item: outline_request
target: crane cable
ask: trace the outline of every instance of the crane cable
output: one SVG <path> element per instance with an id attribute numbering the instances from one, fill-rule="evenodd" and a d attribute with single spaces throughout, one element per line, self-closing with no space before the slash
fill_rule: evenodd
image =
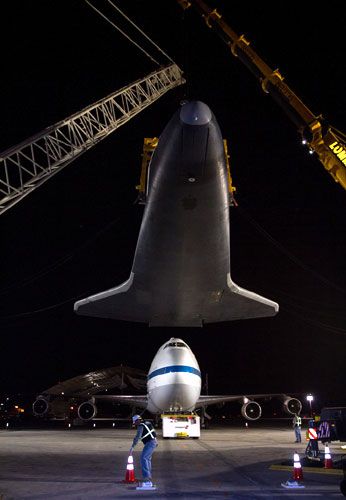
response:
<path id="1" fill-rule="evenodd" d="M 16 289 L 25 287 L 42 278 L 43 278 L 75 257 L 75 256 L 86 248 L 90 246 L 99 238 L 109 231 L 114 225 L 120 223 L 124 215 L 120 213 L 116 218 L 112 220 L 88 239 L 76 248 L 53 263 L 47 266 L 37 273 L 31 276 L 22 279 L 22 281 L 14 282 L 6 287 L 0 288 L 0 296 L 5 295 Z M 137 205 L 137 197 L 133 202 L 131 206 Z M 74 300 L 74 297 L 68 300 L 69 301 Z M 90 294 L 90 290 L 86 293 Z M 2 318 L 0 315 L 0 321 Z"/>
<path id="2" fill-rule="evenodd" d="M 335 135 L 337 135 L 340 140 L 346 142 L 346 134 L 345 134 L 337 129 L 336 127 L 331 126 L 330 128 Z"/>
<path id="3" fill-rule="evenodd" d="M 279 250 L 290 260 L 298 266 L 313 276 L 318 279 L 326 285 L 344 294 L 346 293 L 345 289 L 326 278 L 322 275 L 307 265 L 298 258 L 288 250 L 279 242 L 273 237 L 254 219 L 245 210 L 238 206 L 237 209 L 243 218 L 247 220 L 250 224 L 254 226 L 257 231 L 261 234 L 269 241 Z"/>
<path id="4" fill-rule="evenodd" d="M 113 7 L 115 9 L 131 24 L 160 52 L 173 64 L 175 64 L 174 60 L 159 47 L 156 43 L 139 28 L 125 13 L 110 0 L 107 0 Z"/>
<path id="5" fill-rule="evenodd" d="M 161 66 L 159 62 L 150 55 L 147 51 L 131 38 L 120 28 L 112 21 L 105 15 L 92 4 L 89 0 L 85 0 L 86 3 L 102 17 L 116 29 L 126 38 L 140 50 L 152 61 L 159 66 Z M 137 26 L 135 27 L 140 31 L 141 31 Z M 124 17 L 127 17 L 124 15 L 123 13 Z"/>

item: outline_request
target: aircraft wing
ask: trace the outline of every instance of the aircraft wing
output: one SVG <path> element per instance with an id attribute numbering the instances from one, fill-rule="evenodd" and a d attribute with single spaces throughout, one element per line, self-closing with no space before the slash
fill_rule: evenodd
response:
<path id="1" fill-rule="evenodd" d="M 94 395 L 93 398 L 96 401 L 100 400 L 104 401 L 113 402 L 130 406 L 134 406 L 140 408 L 147 408 L 148 399 L 147 395 Z"/>
<path id="2" fill-rule="evenodd" d="M 88 420 L 96 415 L 97 409 L 94 401 L 103 399 L 126 404 L 133 407 L 146 408 L 147 404 L 146 387 L 147 376 L 146 372 L 126 366 L 121 365 L 117 366 L 98 370 L 63 381 L 41 392 L 32 405 L 34 415 L 41 417 L 50 415 L 56 418 L 66 418 L 70 405 L 78 407 L 78 416 L 84 420 Z M 104 394 L 115 389 L 130 392 L 139 393 L 132 396 Z M 84 418 L 81 415 L 83 412 Z"/>
<path id="3" fill-rule="evenodd" d="M 214 396 L 204 395 L 199 398 L 196 404 L 195 408 L 205 408 L 210 405 L 216 404 L 220 404 L 234 401 L 238 401 L 242 405 L 241 412 L 244 417 L 250 420 L 256 420 L 261 416 L 262 410 L 260 405 L 255 401 L 260 399 L 269 401 L 274 398 L 280 400 L 285 413 L 292 415 L 296 413 L 299 414 L 302 408 L 302 404 L 300 400 L 283 393 L 277 393 L 275 394 L 257 394 L 235 395 L 224 395 Z"/>
<path id="4" fill-rule="evenodd" d="M 97 393 L 117 388 L 121 390 L 133 388 L 142 392 L 146 392 L 146 382 L 147 376 L 146 372 L 123 365 L 97 370 L 92 372 L 75 377 L 59 383 L 54 386 L 41 392 L 43 394 L 57 396 L 64 395 L 68 397 L 86 397 L 93 396 Z"/>
<path id="5" fill-rule="evenodd" d="M 290 397 L 283 393 L 279 393 L 277 394 L 259 394 L 225 395 L 214 395 L 216 396 L 208 395 L 201 395 L 198 400 L 196 404 L 196 408 L 205 407 L 210 405 L 223 403 L 235 401 L 243 402 L 252 401 L 258 399 L 271 400 L 272 398 L 276 398 L 285 399 Z"/>

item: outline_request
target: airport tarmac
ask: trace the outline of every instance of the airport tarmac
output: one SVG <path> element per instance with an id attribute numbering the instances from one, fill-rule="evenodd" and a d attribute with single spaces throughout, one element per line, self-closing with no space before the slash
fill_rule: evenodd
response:
<path id="1" fill-rule="evenodd" d="M 137 491 L 134 484 L 124 484 L 128 454 L 135 431 L 128 428 L 117 428 L 34 430 L 0 430 L 0 500 L 21 499 L 128 499 L 137 497 L 177 499 L 253 499 L 302 498 L 315 499 L 343 498 L 339 486 L 343 476 L 339 474 L 317 474 L 304 471 L 303 489 L 285 489 L 280 484 L 292 479 L 292 470 L 270 470 L 270 466 L 291 459 L 296 449 L 303 458 L 306 443 L 295 445 L 293 432 L 289 422 L 283 426 L 261 426 L 256 423 L 243 426 L 221 426 L 202 431 L 200 439 L 182 440 L 162 439 L 160 429 L 158 433 L 159 445 L 153 456 L 153 479 L 157 487 L 157 491 Z M 141 478 L 139 460 L 142 444 L 138 443 L 134 453 L 136 477 Z M 330 445 L 331 453 L 341 453 L 339 441 Z"/>

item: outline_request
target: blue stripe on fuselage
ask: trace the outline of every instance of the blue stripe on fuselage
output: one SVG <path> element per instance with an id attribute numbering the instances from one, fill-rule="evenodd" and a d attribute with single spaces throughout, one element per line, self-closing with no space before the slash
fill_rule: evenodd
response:
<path id="1" fill-rule="evenodd" d="M 201 377 L 201 374 L 199 370 L 195 368 L 190 366 L 180 365 L 173 365 L 169 366 L 163 367 L 152 372 L 148 375 L 148 380 L 159 375 L 174 372 L 174 373 L 179 372 L 183 372 L 192 373 L 200 377 Z"/>

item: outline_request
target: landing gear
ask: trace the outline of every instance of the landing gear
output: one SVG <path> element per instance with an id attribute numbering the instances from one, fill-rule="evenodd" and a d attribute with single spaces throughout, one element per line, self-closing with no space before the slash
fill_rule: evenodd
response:
<path id="1" fill-rule="evenodd" d="M 202 407 L 201 410 L 201 414 L 200 418 L 201 428 L 206 429 L 208 429 L 210 424 L 211 417 L 207 414 L 205 407 Z"/>

